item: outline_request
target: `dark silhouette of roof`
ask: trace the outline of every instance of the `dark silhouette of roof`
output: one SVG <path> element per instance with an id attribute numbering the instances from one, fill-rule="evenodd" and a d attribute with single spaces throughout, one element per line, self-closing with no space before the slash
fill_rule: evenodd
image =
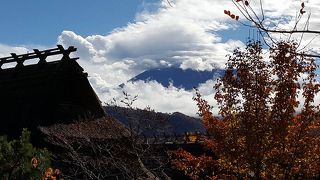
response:
<path id="1" fill-rule="evenodd" d="M 18 55 L 13 53 L 8 57 L 0 58 L 0 114 L 1 120 L 0 131 L 0 135 L 6 134 L 13 137 L 19 136 L 22 128 L 29 128 L 32 132 L 39 126 L 45 126 L 57 123 L 68 123 L 85 117 L 96 118 L 103 117 L 105 114 L 100 102 L 91 86 L 83 69 L 76 61 L 79 58 L 70 58 L 70 54 L 77 50 L 72 46 L 66 49 L 59 44 L 56 48 L 40 51 L 36 49 L 31 53 Z M 5 66 L 15 64 L 15 66 L 7 68 Z M 50 62 L 48 59 L 54 59 Z"/>

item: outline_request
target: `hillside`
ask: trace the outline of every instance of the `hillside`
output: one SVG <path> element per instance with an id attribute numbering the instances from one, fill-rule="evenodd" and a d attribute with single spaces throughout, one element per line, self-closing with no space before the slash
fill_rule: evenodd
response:
<path id="1" fill-rule="evenodd" d="M 173 134 L 175 133 L 180 135 L 186 132 L 193 132 L 198 131 L 204 133 L 205 129 L 200 119 L 188 116 L 181 113 L 177 112 L 170 114 L 163 113 L 138 109 L 130 109 L 122 107 L 110 106 L 106 106 L 105 110 L 108 115 L 118 120 L 122 123 L 128 127 L 139 127 L 139 131 L 145 135 L 151 136 L 157 134 Z"/>

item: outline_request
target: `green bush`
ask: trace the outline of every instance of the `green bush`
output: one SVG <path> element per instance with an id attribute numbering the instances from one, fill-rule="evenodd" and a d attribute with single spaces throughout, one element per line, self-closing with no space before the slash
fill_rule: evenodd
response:
<path id="1" fill-rule="evenodd" d="M 9 141 L 6 136 L 0 136 L 0 179 L 5 179 L 3 180 L 10 179 L 37 179 L 37 180 L 41 179 L 46 171 L 50 166 L 50 155 L 47 149 L 40 149 L 33 147 L 30 141 L 30 133 L 27 129 L 23 129 L 22 134 L 19 140 L 15 140 Z"/>

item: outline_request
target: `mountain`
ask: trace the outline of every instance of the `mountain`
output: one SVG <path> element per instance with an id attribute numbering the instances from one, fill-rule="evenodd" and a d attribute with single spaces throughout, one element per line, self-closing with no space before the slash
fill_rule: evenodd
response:
<path id="1" fill-rule="evenodd" d="M 195 132 L 197 131 L 203 133 L 206 131 L 200 119 L 188 116 L 181 113 L 177 112 L 170 114 L 139 109 L 130 109 L 122 107 L 114 106 L 106 106 L 105 109 L 106 113 L 111 117 L 118 120 L 126 126 L 132 128 L 139 127 L 139 130 L 144 134 L 148 136 L 163 134 L 163 133 L 168 134 L 174 134 L 181 135 L 187 132 Z"/>
<path id="2" fill-rule="evenodd" d="M 134 77 L 127 82 L 132 82 L 140 80 L 146 81 L 150 81 L 154 80 L 161 84 L 165 87 L 167 87 L 171 84 L 175 87 L 181 88 L 185 88 L 186 90 L 190 90 L 194 88 L 199 86 L 199 84 L 204 83 L 208 80 L 215 79 L 219 77 L 224 76 L 223 75 L 225 71 L 221 69 L 215 69 L 211 71 L 198 71 L 190 69 L 183 70 L 183 69 L 175 67 L 171 67 L 167 68 L 160 68 L 148 70 Z M 119 85 L 123 87 L 124 84 Z"/>

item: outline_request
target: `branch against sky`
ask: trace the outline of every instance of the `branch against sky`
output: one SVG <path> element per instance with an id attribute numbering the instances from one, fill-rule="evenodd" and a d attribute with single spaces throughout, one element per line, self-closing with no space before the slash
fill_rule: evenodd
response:
<path id="1" fill-rule="evenodd" d="M 273 34 L 281 34 L 285 36 L 287 41 L 290 41 L 291 39 L 295 39 L 299 42 L 298 47 L 299 49 L 296 53 L 299 55 L 303 54 L 298 51 L 307 49 L 309 44 L 316 38 L 320 35 L 320 31 L 315 29 L 309 28 L 310 24 L 310 20 L 312 13 L 306 10 L 306 3 L 302 1 L 297 10 L 296 15 L 293 22 L 291 27 L 288 23 L 274 22 L 270 22 L 273 20 L 267 17 L 265 13 L 266 9 L 262 0 L 251 1 L 245 0 L 232 0 L 233 4 L 238 10 L 244 20 L 245 21 L 239 21 L 242 25 L 250 27 L 257 28 L 257 30 L 262 37 L 266 45 L 271 49 L 272 45 L 278 41 Z M 301 42 L 305 39 L 305 34 L 309 34 L 314 36 L 305 46 L 301 45 Z M 225 9 L 225 14 L 229 15 L 231 19 L 239 20 L 239 16 L 234 15 L 229 11 Z M 310 57 L 320 57 L 319 52 L 310 52 L 303 55 Z M 297 36 L 293 35 L 297 34 Z M 254 3 L 254 5 L 251 4 Z"/>

